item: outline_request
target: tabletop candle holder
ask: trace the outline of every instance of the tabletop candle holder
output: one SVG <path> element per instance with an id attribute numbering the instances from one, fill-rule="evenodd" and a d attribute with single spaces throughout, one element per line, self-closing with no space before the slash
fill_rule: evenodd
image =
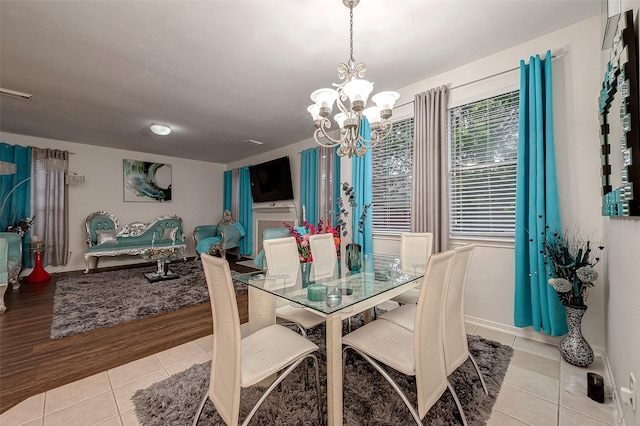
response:
<path id="1" fill-rule="evenodd" d="M 307 296 L 309 300 L 317 302 L 324 301 L 327 295 L 327 286 L 320 284 L 310 284 L 307 288 Z"/>

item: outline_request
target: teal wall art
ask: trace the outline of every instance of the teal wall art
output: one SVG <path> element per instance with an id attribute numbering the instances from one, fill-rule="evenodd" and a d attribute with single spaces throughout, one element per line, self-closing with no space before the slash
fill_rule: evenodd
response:
<path id="1" fill-rule="evenodd" d="M 172 198 L 172 169 L 170 164 L 148 162 L 142 161 L 123 159 L 124 179 L 124 201 L 127 202 L 171 202 Z"/>

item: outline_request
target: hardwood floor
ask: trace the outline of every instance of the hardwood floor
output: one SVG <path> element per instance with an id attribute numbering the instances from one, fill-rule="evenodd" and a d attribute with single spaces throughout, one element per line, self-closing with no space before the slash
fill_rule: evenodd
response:
<path id="1" fill-rule="evenodd" d="M 8 289 L 5 296 L 7 311 L 0 315 L 0 414 L 27 398 L 45 391 L 153 354 L 207 335 L 212 333 L 212 322 L 209 302 L 199 305 L 160 315 L 54 340 L 49 337 L 53 313 L 53 300 L 57 281 L 60 277 L 83 275 L 82 270 L 67 273 L 53 274 L 49 282 L 33 284 L 23 283 L 18 290 Z M 241 324 L 248 321 L 248 296 L 238 295 L 237 300 Z M 249 272 L 254 269 L 235 264 L 235 257 L 229 257 L 230 268 L 242 272 Z M 100 272 L 123 268 L 103 268 Z M 145 263 L 129 267 L 149 266 Z"/>

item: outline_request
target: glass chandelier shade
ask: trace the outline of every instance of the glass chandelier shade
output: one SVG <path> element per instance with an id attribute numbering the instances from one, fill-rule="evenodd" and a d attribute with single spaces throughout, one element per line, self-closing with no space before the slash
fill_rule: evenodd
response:
<path id="1" fill-rule="evenodd" d="M 369 97 L 373 90 L 373 83 L 364 79 L 366 65 L 361 62 L 356 64 L 353 58 L 353 8 L 358 4 L 360 0 L 343 0 L 344 5 L 350 9 L 350 58 L 347 64 L 342 63 L 338 65 L 338 78 L 343 81 L 339 84 L 334 83 L 335 89 L 325 88 L 314 91 L 311 95 L 311 99 L 314 103 L 307 108 L 314 122 L 316 129 L 314 133 L 315 140 L 319 145 L 331 148 L 338 146 L 337 154 L 341 156 L 362 156 L 371 148 L 388 137 L 392 129 L 392 123 L 388 121 L 391 117 L 393 108 L 399 96 L 398 92 L 384 91 L 375 95 L 370 99 L 377 105 L 366 108 Z M 331 137 L 328 132 L 331 127 L 331 122 L 329 118 L 333 110 L 334 102 L 339 110 L 334 119 L 340 130 L 340 135 L 339 139 Z M 360 126 L 363 116 L 368 120 L 371 130 L 370 139 L 365 139 L 360 133 Z"/>

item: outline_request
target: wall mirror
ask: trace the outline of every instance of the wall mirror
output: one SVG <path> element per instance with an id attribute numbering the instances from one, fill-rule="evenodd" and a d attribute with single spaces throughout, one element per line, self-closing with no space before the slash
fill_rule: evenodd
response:
<path id="1" fill-rule="evenodd" d="M 607 70 L 605 74 L 599 99 L 603 202 L 602 209 L 602 216 L 640 216 L 640 119 L 638 93 L 638 56 L 632 11 L 626 11 L 620 18 Z"/>

